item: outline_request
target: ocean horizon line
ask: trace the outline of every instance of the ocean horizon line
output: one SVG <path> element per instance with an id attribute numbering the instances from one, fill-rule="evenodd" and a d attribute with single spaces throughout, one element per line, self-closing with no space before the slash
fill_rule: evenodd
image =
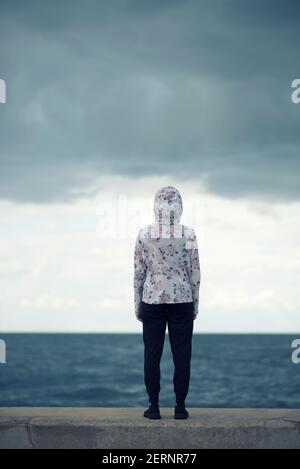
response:
<path id="1" fill-rule="evenodd" d="M 75 331 L 0 331 L 0 335 L 18 334 L 66 334 L 78 335 L 85 334 L 98 335 L 105 334 L 105 335 L 112 334 L 110 335 L 116 334 L 131 335 L 133 334 L 138 335 L 142 334 L 142 331 L 139 332 L 133 331 Z M 300 331 L 296 332 L 285 332 L 263 331 L 234 331 L 214 332 L 206 331 L 204 332 L 194 332 L 193 335 L 290 335 L 294 336 L 296 335 L 300 335 Z M 168 332 L 166 329 L 166 333 L 168 336 Z"/>

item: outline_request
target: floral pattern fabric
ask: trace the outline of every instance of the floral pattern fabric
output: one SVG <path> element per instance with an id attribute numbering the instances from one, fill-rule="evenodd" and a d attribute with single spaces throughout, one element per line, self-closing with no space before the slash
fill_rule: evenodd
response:
<path id="1" fill-rule="evenodd" d="M 194 317 L 198 315 L 199 297 L 199 291 L 201 276 L 197 240 L 195 232 L 192 228 L 185 225 L 179 224 L 183 209 L 182 199 L 178 190 L 172 186 L 166 186 L 156 191 L 154 202 L 154 208 L 155 222 L 140 229 L 137 236 L 134 251 L 134 293 L 135 313 L 137 317 L 140 315 L 141 301 L 152 304 L 194 302 Z"/>

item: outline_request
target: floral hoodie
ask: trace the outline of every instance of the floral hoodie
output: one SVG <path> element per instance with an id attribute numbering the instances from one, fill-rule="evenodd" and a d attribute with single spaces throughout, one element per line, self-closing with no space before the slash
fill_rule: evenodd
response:
<path id="1" fill-rule="evenodd" d="M 194 302 L 194 317 L 198 315 L 199 291 L 201 276 L 197 241 L 195 231 L 190 227 L 179 224 L 183 209 L 182 199 L 178 190 L 172 186 L 165 186 L 156 191 L 153 205 L 155 221 L 139 230 L 136 240 L 134 252 L 134 293 L 135 313 L 137 317 L 140 315 L 141 301 L 152 304 L 171 303 Z"/>

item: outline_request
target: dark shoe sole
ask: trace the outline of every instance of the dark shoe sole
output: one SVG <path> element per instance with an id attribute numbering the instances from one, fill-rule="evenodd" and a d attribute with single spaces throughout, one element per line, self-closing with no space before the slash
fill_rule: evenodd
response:
<path id="1" fill-rule="evenodd" d="M 187 410 L 185 412 L 175 411 L 174 414 L 174 418 L 177 419 L 185 419 L 189 418 L 189 414 Z"/>
<path id="2" fill-rule="evenodd" d="M 161 415 L 156 413 L 153 413 L 149 415 L 144 415 L 145 418 L 152 419 L 161 419 Z"/>

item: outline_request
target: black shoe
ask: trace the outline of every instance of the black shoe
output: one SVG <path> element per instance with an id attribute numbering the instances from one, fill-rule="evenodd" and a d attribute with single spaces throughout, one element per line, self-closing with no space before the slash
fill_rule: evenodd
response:
<path id="1" fill-rule="evenodd" d="M 180 405 L 176 404 L 175 409 L 174 418 L 177 419 L 187 419 L 189 416 L 189 414 L 185 407 L 185 405 Z"/>
<path id="2" fill-rule="evenodd" d="M 154 404 L 150 404 L 148 409 L 146 410 L 145 411 L 143 415 L 144 415 L 144 417 L 151 419 L 161 419 L 160 411 L 159 406 L 160 405 Z"/>

